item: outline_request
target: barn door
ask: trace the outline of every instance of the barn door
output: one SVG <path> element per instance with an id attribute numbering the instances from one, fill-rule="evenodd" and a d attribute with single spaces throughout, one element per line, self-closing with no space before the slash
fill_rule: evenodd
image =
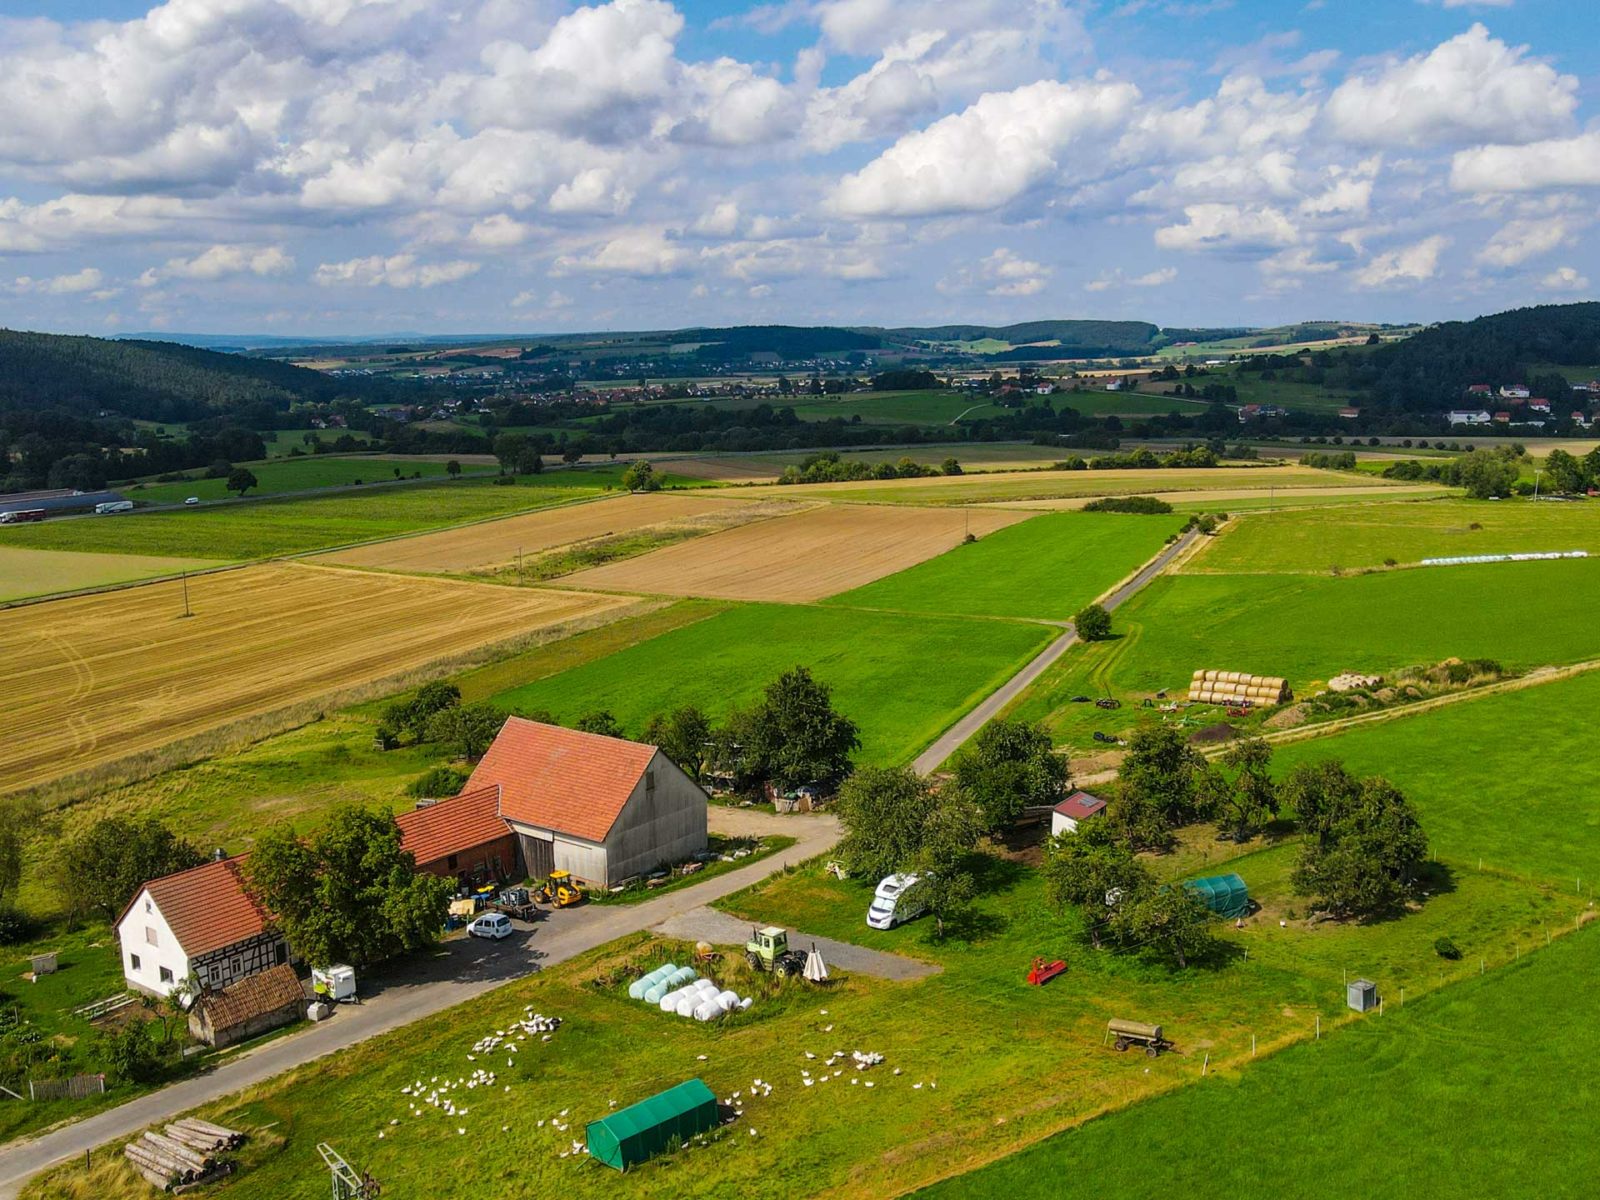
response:
<path id="1" fill-rule="evenodd" d="M 519 835 L 519 842 L 525 865 L 527 877 L 536 881 L 545 879 L 554 868 L 553 840 L 526 835 Z"/>

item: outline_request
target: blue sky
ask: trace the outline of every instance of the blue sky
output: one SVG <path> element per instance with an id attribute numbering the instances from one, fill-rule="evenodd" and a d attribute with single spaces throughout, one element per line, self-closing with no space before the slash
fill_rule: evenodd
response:
<path id="1" fill-rule="evenodd" d="M 1429 320 L 1593 296 L 1600 277 L 1600 21 L 1578 0 L 1312 0 L 1307 4 L 1241 0 L 779 0 L 766 4 L 621 0 L 585 5 L 536 0 L 0 0 L 0 325 L 103 333 L 155 330 L 300 334 L 567 330 L 758 322 L 902 324 L 1086 316 L 1135 317 L 1169 325 L 1268 324 L 1297 319 Z"/>

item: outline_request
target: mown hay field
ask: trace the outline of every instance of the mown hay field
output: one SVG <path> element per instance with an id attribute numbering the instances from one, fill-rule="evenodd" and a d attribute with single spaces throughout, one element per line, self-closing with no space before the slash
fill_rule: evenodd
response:
<path id="1" fill-rule="evenodd" d="M 1159 498 L 1179 509 L 1230 509 L 1237 506 L 1290 507 L 1300 505 L 1326 507 L 1330 502 L 1349 503 L 1440 497 L 1456 494 L 1450 490 L 1434 485 L 1388 485 L 1377 486 L 1346 485 L 1336 486 L 1288 486 L 1272 488 L 1231 488 L 1169 491 L 1156 487 L 1137 493 Z M 1023 500 L 987 502 L 1011 508 L 1064 511 L 1076 510 L 1095 500 L 1094 495 Z"/>
<path id="2" fill-rule="evenodd" d="M 184 571 L 193 571 L 216 565 L 213 560 L 191 558 L 27 549 L 0 545 L 0 602 L 121 583 Z"/>
<path id="3" fill-rule="evenodd" d="M 1247 491 L 1264 495 L 1274 487 L 1372 487 L 1375 482 L 1369 477 L 1291 466 L 1222 467 L 1204 469 L 1101 470 L 1002 472 L 946 477 L 940 476 L 882 481 L 827 483 L 780 488 L 783 495 L 799 489 L 814 497 L 863 503 L 927 505 L 977 504 L 982 502 L 1141 494 L 1163 491 Z"/>
<path id="4" fill-rule="evenodd" d="M 961 545 L 968 530 L 980 537 L 1025 519 L 1027 514 L 988 510 L 959 513 L 933 509 L 832 505 L 724 531 L 660 549 L 639 557 L 576 573 L 566 580 L 572 587 L 682 596 L 799 602 L 812 601 L 861 585 Z M 783 499 L 805 499 L 805 489 L 783 489 Z"/>
<path id="5" fill-rule="evenodd" d="M 364 545 L 322 556 L 322 560 L 346 565 L 415 572 L 464 572 L 489 569 L 513 562 L 519 557 L 585 540 L 744 509 L 757 516 L 762 505 L 704 494 L 655 493 L 636 495 L 624 494 L 442 531 Z"/>
<path id="6" fill-rule="evenodd" d="M 397 577 L 292 564 L 274 564 L 201 576 L 187 583 L 193 617 L 183 617 L 183 591 L 177 582 L 155 584 L 0 612 L 0 660 L 6 663 L 11 700 L 6 737 L 0 744 L 0 779 L 7 790 L 32 786 L 159 747 L 239 720 L 408 672 L 479 647 L 624 608 L 625 599 L 568 592 L 519 590 L 463 582 Z"/>
<path id="7" fill-rule="evenodd" d="M 1185 563 L 1184 571 L 1194 573 L 1326 573 L 1335 566 L 1350 570 L 1380 567 L 1389 558 L 1404 566 L 1428 558 L 1520 552 L 1584 550 L 1600 555 L 1600 509 L 1591 502 L 1559 502 L 1503 501 L 1496 504 L 1458 499 L 1434 502 L 1347 508 L 1334 512 L 1301 512 L 1262 514 L 1228 527 L 1203 552 Z"/>
<path id="8" fill-rule="evenodd" d="M 894 449 L 838 450 L 838 456 L 845 462 L 897 462 L 906 457 L 919 464 L 937 466 L 953 456 L 968 471 L 1010 471 L 1046 468 L 1061 460 L 1062 451 L 1029 445 L 967 442 Z M 692 458 L 666 457 L 655 460 L 658 468 L 681 475 L 723 482 L 753 483 L 774 481 L 785 467 L 802 463 L 808 454 L 801 452 L 785 452 L 776 454 L 714 455 Z"/>
<path id="9" fill-rule="evenodd" d="M 1179 531 L 1183 519 L 1176 516 L 1065 513 L 1043 515 L 998 531 L 893 575 L 833 597 L 828 604 L 907 611 L 1055 620 L 1066 620 L 1158 553 L 1169 536 Z"/>

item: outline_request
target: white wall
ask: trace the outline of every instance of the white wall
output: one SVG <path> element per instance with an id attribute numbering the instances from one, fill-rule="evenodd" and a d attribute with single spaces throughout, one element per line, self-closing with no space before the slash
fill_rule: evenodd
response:
<path id="1" fill-rule="evenodd" d="M 146 889 L 141 892 L 117 928 L 126 982 L 131 988 L 162 997 L 188 980 L 190 970 L 188 957 Z M 170 973 L 170 979 L 164 979 L 161 974 L 162 967 Z"/>

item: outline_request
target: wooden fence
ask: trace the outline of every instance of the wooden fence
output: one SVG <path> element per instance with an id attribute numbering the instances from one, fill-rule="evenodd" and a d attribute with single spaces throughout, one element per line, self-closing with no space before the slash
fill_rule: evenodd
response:
<path id="1" fill-rule="evenodd" d="M 32 1101 L 44 1101 L 64 1099 L 80 1100 L 105 1093 L 105 1074 L 86 1074 L 63 1079 L 29 1081 L 29 1094 Z"/>

